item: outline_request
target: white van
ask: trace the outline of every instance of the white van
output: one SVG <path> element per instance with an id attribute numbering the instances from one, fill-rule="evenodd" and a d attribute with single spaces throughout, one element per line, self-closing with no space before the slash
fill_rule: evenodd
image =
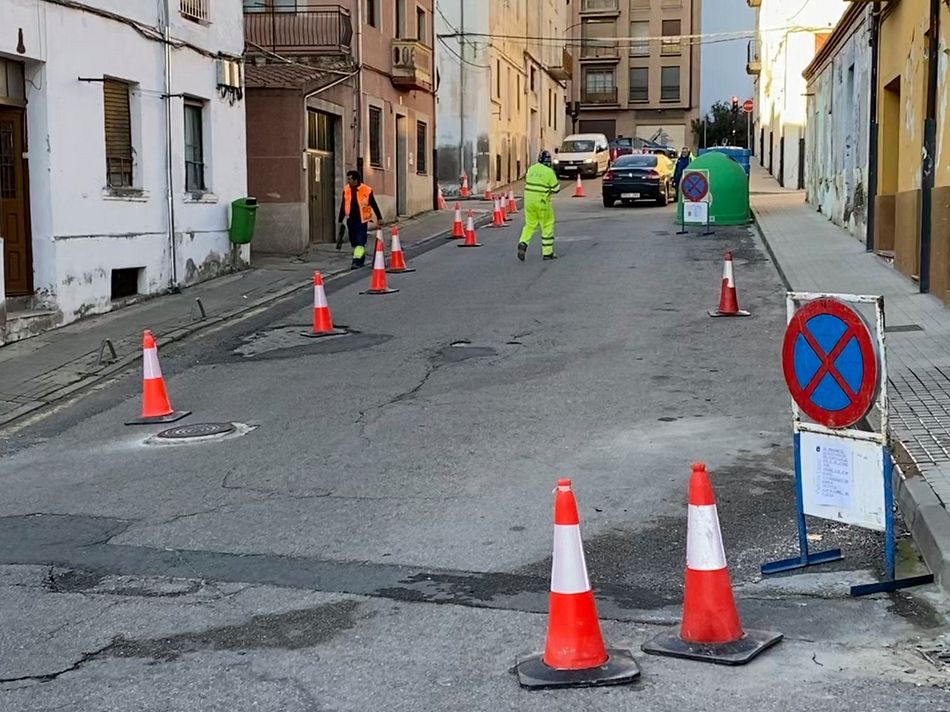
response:
<path id="1" fill-rule="evenodd" d="M 573 134 L 565 138 L 553 159 L 552 168 L 559 177 L 573 177 L 579 174 L 587 176 L 599 176 L 608 170 L 610 157 L 608 140 L 605 134 Z"/>

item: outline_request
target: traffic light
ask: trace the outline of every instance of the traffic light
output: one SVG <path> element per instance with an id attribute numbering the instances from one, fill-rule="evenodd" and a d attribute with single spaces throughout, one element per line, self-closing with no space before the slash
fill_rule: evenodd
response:
<path id="1" fill-rule="evenodd" d="M 733 96 L 731 102 L 731 109 L 734 114 L 738 114 L 739 110 L 739 99 L 737 96 Z"/>

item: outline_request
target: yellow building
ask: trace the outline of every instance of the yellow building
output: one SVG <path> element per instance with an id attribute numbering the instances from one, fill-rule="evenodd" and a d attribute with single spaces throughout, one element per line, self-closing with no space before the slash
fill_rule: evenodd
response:
<path id="1" fill-rule="evenodd" d="M 877 251 L 893 251 L 896 266 L 901 272 L 920 280 L 921 291 L 930 292 L 944 301 L 950 301 L 950 155 L 946 148 L 950 139 L 949 89 L 945 78 L 946 66 L 945 50 L 934 51 L 944 66 L 930 64 L 930 0 L 893 0 L 881 4 L 877 104 L 879 164 L 874 226 L 874 244 Z M 936 2 L 939 47 L 946 48 L 950 37 L 950 12 L 944 2 Z M 929 141 L 925 134 L 928 123 L 933 126 L 933 136 Z"/>

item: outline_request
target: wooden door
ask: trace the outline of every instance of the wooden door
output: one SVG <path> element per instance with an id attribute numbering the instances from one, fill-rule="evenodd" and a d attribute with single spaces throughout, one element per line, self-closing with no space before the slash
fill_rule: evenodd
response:
<path id="1" fill-rule="evenodd" d="M 19 108 L 0 107 L 0 235 L 3 239 L 3 252 L 6 295 L 11 296 L 26 295 L 32 292 L 32 271 L 29 226 L 28 184 L 25 161 L 23 157 L 25 149 L 24 110 Z"/>
<path id="2" fill-rule="evenodd" d="M 333 153 L 312 150 L 307 152 L 309 184 L 308 190 L 309 236 L 309 243 L 324 243 L 333 242 L 336 238 L 336 222 L 338 203 L 336 202 L 334 160 Z"/>

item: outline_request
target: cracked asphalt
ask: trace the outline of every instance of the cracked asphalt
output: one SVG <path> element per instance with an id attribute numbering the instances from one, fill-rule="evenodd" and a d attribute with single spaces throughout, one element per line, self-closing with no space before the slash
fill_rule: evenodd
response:
<path id="1" fill-rule="evenodd" d="M 451 242 L 413 257 L 416 273 L 388 277 L 399 294 L 361 297 L 366 271 L 327 284 L 334 320 L 353 329 L 345 338 L 305 340 L 311 310 L 304 295 L 165 349 L 160 356 L 174 407 L 195 411 L 186 423 L 244 423 L 234 438 L 170 447 L 149 441 L 160 429 L 122 426 L 138 409 L 140 374 L 131 372 L 0 438 L 0 705 L 3 711 L 301 711 L 501 710 L 950 710 L 950 672 L 920 652 L 949 650 L 947 603 L 933 587 L 851 600 L 848 586 L 880 577 L 881 536 L 829 522 L 810 522 L 817 547 L 843 547 L 846 560 L 797 575 L 761 580 L 760 563 L 796 552 L 789 407 L 777 359 L 784 322 L 784 295 L 773 267 L 750 229 L 722 230 L 712 237 L 676 236 L 670 208 L 603 209 L 597 199 L 558 198 L 558 262 L 541 262 L 537 241 L 524 265 L 513 256 L 519 225 L 479 231 L 483 249 L 458 251 Z M 531 693 L 521 690 L 510 670 L 516 658 L 543 646 L 550 567 L 552 488 L 561 476 L 575 481 L 589 569 L 608 646 L 633 649 L 644 674 L 630 687 Z M 646 656 L 639 645 L 678 622 L 685 551 L 685 488 L 693 460 L 708 462 L 744 625 L 782 631 L 786 640 L 747 667 L 734 669 Z M 724 249 L 734 253 L 741 304 L 754 318 L 711 321 Z M 901 535 L 901 565 L 909 572 L 920 564 L 911 541 Z"/>

